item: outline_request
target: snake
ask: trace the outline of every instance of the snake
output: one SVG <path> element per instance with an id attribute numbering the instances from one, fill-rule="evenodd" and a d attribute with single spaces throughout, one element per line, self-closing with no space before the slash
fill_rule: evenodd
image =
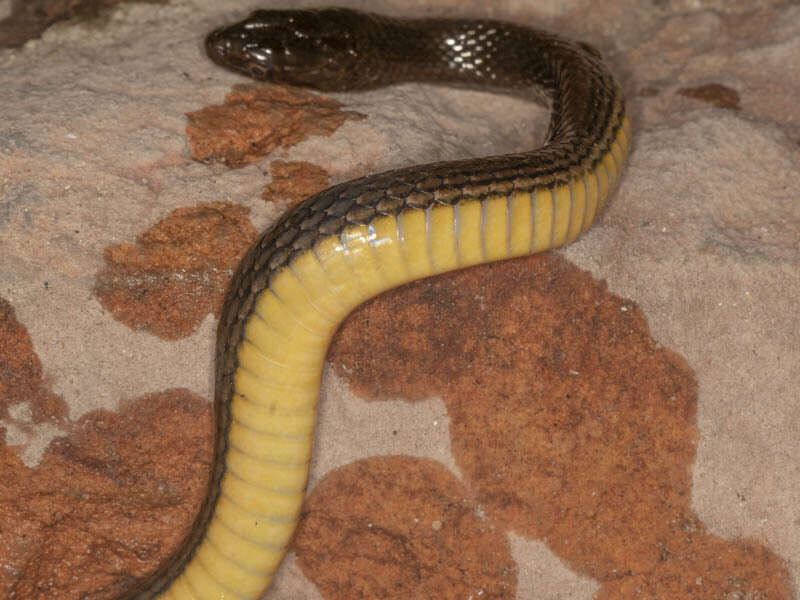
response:
<path id="1" fill-rule="evenodd" d="M 541 252 L 573 241 L 590 227 L 618 183 L 630 149 L 632 131 L 622 91 L 594 47 L 519 24 L 493 20 L 391 17 L 340 8 L 300 10 L 257 10 L 241 22 L 216 29 L 205 37 L 205 50 L 213 62 L 254 79 L 330 92 L 359 91 L 408 82 L 481 89 L 525 98 L 550 110 L 550 122 L 544 145 L 514 153 L 416 165 L 353 179 L 311 196 L 284 213 L 247 251 L 229 283 L 217 329 L 214 411 L 216 421 L 213 465 L 207 494 L 185 540 L 163 565 L 123 598 L 189 600 L 257 599 L 268 589 L 292 539 L 305 497 L 323 367 L 329 343 L 342 320 L 357 306 L 380 293 L 412 281 L 469 266 Z"/>

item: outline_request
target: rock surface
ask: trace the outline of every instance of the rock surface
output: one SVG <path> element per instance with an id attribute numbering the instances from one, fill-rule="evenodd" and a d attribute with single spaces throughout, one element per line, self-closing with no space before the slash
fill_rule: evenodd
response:
<path id="1" fill-rule="evenodd" d="M 335 339 L 324 381 L 310 495 L 295 546 L 268 598 L 282 598 L 431 597 L 542 598 L 795 598 L 800 594 L 800 363 L 800 5 L 779 1 L 549 2 L 440 0 L 435 5 L 387 0 L 370 8 L 400 15 L 488 16 L 526 23 L 590 42 L 600 49 L 627 92 L 635 136 L 628 167 L 603 217 L 582 240 L 555 255 L 522 259 L 419 282 L 376 299 L 352 314 Z M 122 4 L 93 18 L 58 23 L 20 48 L 0 50 L 0 565 L 0 596 L 16 598 L 114 598 L 150 571 L 179 543 L 202 496 L 210 450 L 214 326 L 226 282 L 249 241 L 303 194 L 352 177 L 419 162 L 510 151 L 541 143 L 548 114 L 524 101 L 489 94 L 416 85 L 324 98 L 252 86 L 203 57 L 203 32 L 246 14 L 252 2 L 180 0 L 166 4 Z M 253 140 L 254 132 L 268 127 L 273 135 Z M 363 9 L 368 2 L 338 2 Z"/>

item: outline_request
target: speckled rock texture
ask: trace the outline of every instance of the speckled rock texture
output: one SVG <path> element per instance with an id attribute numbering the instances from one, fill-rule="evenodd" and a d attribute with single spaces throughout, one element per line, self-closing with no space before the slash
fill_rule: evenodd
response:
<path id="1" fill-rule="evenodd" d="M 345 320 L 327 358 L 309 495 L 292 550 L 267 598 L 330 600 L 361 598 L 623 599 L 800 599 L 800 50 L 800 4 L 765 0 L 565 1 L 340 1 L 336 3 L 394 14 L 493 17 L 524 23 L 590 42 L 601 50 L 626 92 L 635 136 L 628 167 L 600 222 L 578 242 L 562 251 L 472 269 L 410 284 L 367 303 Z M 78 1 L 42 2 L 39 12 L 21 2 L 0 1 L 0 92 L 0 598 L 114 598 L 134 586 L 181 542 L 205 491 L 210 458 L 213 351 L 216 318 L 230 274 L 250 242 L 291 204 L 330 184 L 377 171 L 429 161 L 511 151 L 540 144 L 547 127 L 547 112 L 520 99 L 420 85 L 329 96 L 253 84 L 210 63 L 200 44 L 206 30 L 246 15 L 254 2 L 197 0 L 113 5 L 52 26 L 38 38 L 31 17 L 81 14 Z"/>

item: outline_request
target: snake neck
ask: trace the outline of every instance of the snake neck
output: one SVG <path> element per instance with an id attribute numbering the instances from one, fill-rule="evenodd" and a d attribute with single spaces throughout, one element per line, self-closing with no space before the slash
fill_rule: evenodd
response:
<path id="1" fill-rule="evenodd" d="M 408 82 L 420 82 L 493 91 L 525 98 L 550 109 L 551 117 L 544 147 L 495 159 L 486 157 L 478 168 L 472 161 L 463 161 L 463 172 L 469 172 L 473 181 L 482 179 L 478 172 L 484 172 L 486 178 L 494 178 L 499 170 L 536 179 L 553 174 L 556 182 L 590 168 L 600 157 L 617 132 L 609 128 L 610 123 L 620 123 L 625 110 L 623 95 L 597 51 L 587 44 L 569 41 L 545 32 L 490 20 L 400 19 L 360 13 L 355 43 L 356 48 L 369 48 L 370 52 L 358 51 L 358 68 L 348 70 L 348 75 L 334 82 L 320 80 L 317 87 L 326 91 L 346 91 L 367 89 Z M 343 10 L 339 15 L 343 20 L 351 17 L 350 11 Z M 452 175 L 457 166 L 450 164 L 447 172 Z"/>
<path id="2" fill-rule="evenodd" d="M 360 13 L 355 48 L 370 48 L 359 52 L 357 67 L 346 76 L 333 81 L 321 80 L 317 84 L 323 91 L 353 91 L 409 82 L 421 82 L 494 91 L 526 98 L 551 109 L 551 122 L 546 142 L 556 144 L 593 144 L 601 134 L 607 116 L 602 108 L 615 106 L 614 96 L 623 96 L 597 51 L 587 44 L 572 42 L 542 31 L 490 20 L 400 19 Z M 341 11 L 341 19 L 350 19 L 350 11 Z"/>

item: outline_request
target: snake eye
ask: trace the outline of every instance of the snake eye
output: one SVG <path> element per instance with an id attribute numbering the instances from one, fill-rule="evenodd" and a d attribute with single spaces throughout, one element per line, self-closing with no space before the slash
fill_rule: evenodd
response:
<path id="1" fill-rule="evenodd" d="M 271 69 L 265 68 L 257 64 L 249 63 L 248 70 L 251 76 L 255 79 L 264 80 L 269 79 L 272 73 Z"/>

